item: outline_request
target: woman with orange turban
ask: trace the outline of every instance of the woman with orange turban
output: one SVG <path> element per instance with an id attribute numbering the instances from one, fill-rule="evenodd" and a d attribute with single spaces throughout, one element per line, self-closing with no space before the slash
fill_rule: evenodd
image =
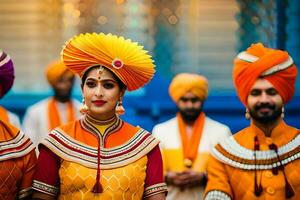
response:
<path id="1" fill-rule="evenodd" d="M 284 105 L 292 98 L 295 88 L 295 81 L 297 74 L 297 69 L 287 52 L 279 50 L 264 47 L 261 43 L 251 45 L 246 51 L 240 53 L 234 61 L 233 78 L 237 93 L 241 101 L 246 107 L 246 118 L 249 118 L 251 122 L 250 126 L 240 131 L 233 136 L 219 143 L 214 149 L 208 165 L 208 184 L 206 190 L 205 200 L 216 199 L 235 199 L 242 200 L 265 199 L 300 199 L 300 162 L 299 158 L 300 150 L 300 131 L 297 129 L 286 124 L 283 119 L 284 115 Z"/>
<path id="2" fill-rule="evenodd" d="M 99 199 L 138 200 L 142 199 L 155 200 L 165 200 L 166 186 L 163 180 L 162 160 L 157 140 L 152 135 L 142 128 L 133 126 L 123 121 L 119 117 L 124 111 L 122 100 L 126 89 L 130 91 L 143 87 L 153 76 L 155 71 L 153 61 L 150 56 L 142 47 L 128 39 L 110 34 L 88 34 L 77 35 L 67 42 L 62 52 L 62 60 L 69 69 L 81 77 L 84 102 L 82 110 L 85 116 L 81 119 L 54 129 L 40 145 L 40 153 L 38 161 L 38 167 L 33 186 L 35 190 L 34 198 L 45 199 Z"/>

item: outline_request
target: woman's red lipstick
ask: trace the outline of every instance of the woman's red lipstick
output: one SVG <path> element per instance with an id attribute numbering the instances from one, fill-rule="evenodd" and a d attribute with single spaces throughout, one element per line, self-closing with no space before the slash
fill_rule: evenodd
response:
<path id="1" fill-rule="evenodd" d="M 107 101 L 99 100 L 95 100 L 91 102 L 93 102 L 93 104 L 95 104 L 97 106 L 103 106 L 106 102 Z"/>

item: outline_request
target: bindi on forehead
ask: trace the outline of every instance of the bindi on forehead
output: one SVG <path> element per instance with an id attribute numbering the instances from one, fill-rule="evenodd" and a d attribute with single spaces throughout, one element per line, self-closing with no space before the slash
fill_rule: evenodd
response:
<path id="1" fill-rule="evenodd" d="M 101 75 L 103 74 L 104 68 L 101 66 L 100 65 L 97 71 L 98 79 L 99 80 L 101 80 Z"/>

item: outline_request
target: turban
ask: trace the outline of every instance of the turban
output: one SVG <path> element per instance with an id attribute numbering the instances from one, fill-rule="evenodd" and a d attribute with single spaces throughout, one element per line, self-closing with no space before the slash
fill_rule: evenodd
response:
<path id="1" fill-rule="evenodd" d="M 188 92 L 191 92 L 202 100 L 206 99 L 208 95 L 208 83 L 207 79 L 203 76 L 195 74 L 186 73 L 183 73 L 176 75 L 173 79 L 169 87 L 169 93 L 174 102 L 176 102 L 183 96 Z"/>
<path id="2" fill-rule="evenodd" d="M 239 97 L 242 103 L 246 106 L 247 104 L 247 98 L 249 94 L 250 90 L 258 78 L 262 78 L 268 80 L 276 89 L 279 93 L 282 98 L 284 103 L 286 103 L 290 100 L 294 93 L 295 87 L 295 81 L 297 74 L 297 69 L 294 64 L 293 60 L 286 51 L 283 51 L 264 47 L 261 43 L 251 45 L 246 51 L 240 53 L 234 61 L 233 78 L 234 84 L 236 88 Z"/>
<path id="3" fill-rule="evenodd" d="M 61 52 L 62 59 L 66 66 L 72 71 L 82 77 L 85 72 L 90 68 L 94 66 L 100 65 L 105 67 L 114 73 L 126 86 L 129 91 L 137 89 L 143 86 L 152 79 L 155 71 L 153 61 L 150 55 L 137 43 L 125 38 L 110 34 L 105 34 L 87 33 L 75 36 L 68 41 Z"/>
<path id="4" fill-rule="evenodd" d="M 0 49 L 0 82 L 2 89 L 2 93 L 0 94 L 0 98 L 8 92 L 12 86 L 14 81 L 15 76 L 14 75 L 14 68 L 13 63 L 9 55 L 8 55 Z"/>
<path id="5" fill-rule="evenodd" d="M 56 82 L 64 73 L 69 72 L 70 76 L 74 76 L 74 74 L 70 72 L 66 66 L 65 67 L 64 63 L 58 60 L 51 63 L 50 63 L 46 69 L 46 76 L 49 83 L 53 86 Z"/>

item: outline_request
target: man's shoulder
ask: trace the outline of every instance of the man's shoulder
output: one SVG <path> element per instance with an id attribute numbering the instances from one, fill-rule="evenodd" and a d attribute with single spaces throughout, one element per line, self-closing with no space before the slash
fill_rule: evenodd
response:
<path id="1" fill-rule="evenodd" d="M 177 123 L 177 119 L 178 118 L 174 117 L 168 120 L 163 122 L 156 125 L 155 125 L 153 129 L 158 129 L 156 130 L 162 129 L 169 128 L 173 126 Z"/>
<path id="2" fill-rule="evenodd" d="M 32 112 L 35 111 L 40 111 L 40 110 L 45 108 L 47 106 L 47 102 L 48 103 L 50 98 L 47 98 L 43 99 L 35 103 L 27 108 L 27 110 Z"/>
<path id="3" fill-rule="evenodd" d="M 206 127 L 214 131 L 224 131 L 228 132 L 227 131 L 231 132 L 229 127 L 226 125 L 222 123 L 212 119 L 211 118 L 206 116 Z"/>

